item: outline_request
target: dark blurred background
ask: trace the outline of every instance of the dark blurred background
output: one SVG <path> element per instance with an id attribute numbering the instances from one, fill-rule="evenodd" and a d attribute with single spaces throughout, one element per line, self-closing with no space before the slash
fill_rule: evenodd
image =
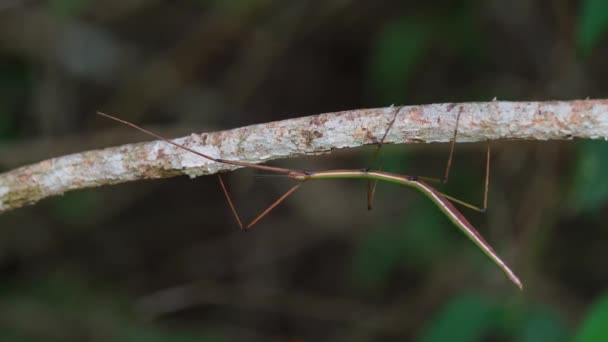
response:
<path id="1" fill-rule="evenodd" d="M 463 212 L 521 277 L 525 290 L 519 290 L 423 196 L 413 190 L 380 184 L 374 210 L 367 212 L 364 181 L 310 182 L 262 221 L 253 233 L 240 233 L 214 177 L 164 179 L 73 192 L 0 215 L 0 341 L 21 341 L 595 341 L 608 341 L 608 143 L 601 141 L 493 142 L 489 213 Z M 93 114 L 101 109 L 171 137 L 333 111 L 400 104 L 502 100 L 608 98 L 608 2 L 601 0 L 565 1 L 356 1 L 352 0 L 302 1 L 4 0 L 0 2 L 0 167 L 2 171 L 63 154 L 151 139 Z M 290 186 L 289 179 L 258 177 L 258 172 L 241 170 L 225 175 L 242 217 L 250 219 Z M 384 146 L 384 168 L 395 173 L 441 176 L 449 150 L 447 144 Z M 482 203 L 484 144 L 458 144 L 450 183 L 441 190 L 474 203 Z M 272 163 L 308 169 L 361 168 L 368 164 L 374 147 Z"/>

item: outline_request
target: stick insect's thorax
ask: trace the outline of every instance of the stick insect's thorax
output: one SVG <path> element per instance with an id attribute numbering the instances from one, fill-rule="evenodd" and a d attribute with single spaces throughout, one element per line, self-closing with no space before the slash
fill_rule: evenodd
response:
<path id="1" fill-rule="evenodd" d="M 313 171 L 293 171 L 288 174 L 291 179 L 302 181 L 320 179 L 372 179 L 412 186 L 416 186 L 419 182 L 415 176 L 402 175 L 388 172 L 363 169 L 346 169 L 340 170 L 321 171 L 317 172 Z"/>

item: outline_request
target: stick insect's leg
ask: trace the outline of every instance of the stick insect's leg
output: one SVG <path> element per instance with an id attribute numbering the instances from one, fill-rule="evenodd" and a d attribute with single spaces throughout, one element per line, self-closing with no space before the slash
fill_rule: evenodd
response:
<path id="1" fill-rule="evenodd" d="M 491 153 L 490 148 L 490 143 L 491 142 L 487 141 L 486 162 L 486 172 L 485 176 L 484 193 L 484 202 L 483 206 L 484 210 L 486 210 L 488 206 L 488 198 L 489 186 L 490 166 L 490 157 Z"/>
<path id="2" fill-rule="evenodd" d="M 476 206 L 443 193 L 441 195 L 453 202 L 482 213 L 484 213 L 487 211 L 488 203 L 489 180 L 490 168 L 490 145 L 488 141 L 487 145 L 486 160 L 486 167 L 484 187 L 483 203 L 483 207 Z"/>
<path id="3" fill-rule="evenodd" d="M 388 133 L 392 127 L 400 110 L 404 107 L 400 106 L 395 109 L 393 117 L 389 123 L 388 126 L 381 139 L 378 143 L 371 160 L 369 165 L 372 165 L 378 157 L 380 149 L 386 138 Z M 373 207 L 373 200 L 375 193 L 378 181 L 376 180 L 372 181 L 368 179 L 367 184 L 367 207 L 370 211 Z M 379 167 L 378 170 L 381 171 L 383 166 L 382 159 L 380 159 Z"/>
<path id="4" fill-rule="evenodd" d="M 487 146 L 486 159 L 486 168 L 484 190 L 483 203 L 482 207 L 477 206 L 453 197 L 443 193 L 441 195 L 453 202 L 482 213 L 486 212 L 488 204 L 489 178 L 490 168 L 490 145 L 488 140 Z M 459 112 L 456 119 L 456 126 L 454 130 L 454 134 L 451 141 L 450 151 L 443 179 L 420 176 L 416 177 L 419 179 L 428 182 L 432 182 L 444 184 L 448 182 L 449 175 L 451 168 L 457 135 L 459 122 L 461 113 Z"/>
<path id="5" fill-rule="evenodd" d="M 273 209 L 279 204 L 282 202 L 302 185 L 302 183 L 300 183 L 295 185 L 286 192 L 281 196 L 273 203 L 253 220 L 249 223 L 245 229 L 245 230 L 249 230 L 250 229 Z"/>
<path id="6" fill-rule="evenodd" d="M 233 203 L 221 176 L 222 175 L 218 174 L 218 177 L 220 185 L 226 198 L 230 208 L 236 220 L 240 230 L 245 230 L 245 229 Z"/>
<path id="7" fill-rule="evenodd" d="M 418 178 L 424 181 L 429 182 L 444 184 L 448 182 L 449 175 L 451 168 L 455 146 L 458 129 L 459 122 L 461 113 L 459 112 L 456 119 L 456 123 L 453 136 L 451 140 L 450 150 L 448 159 L 444 175 L 442 179 L 430 177 L 420 176 Z"/>
<path id="8" fill-rule="evenodd" d="M 302 183 L 297 184 L 291 188 L 281 196 L 246 226 L 243 225 L 229 194 L 221 176 L 218 173 L 218 178 L 222 189 L 225 196 L 228 202 L 230 208 L 239 226 L 240 230 L 244 231 L 248 231 L 250 229 L 280 203 L 284 201 L 287 197 L 297 190 L 302 184 Z"/>
<path id="9" fill-rule="evenodd" d="M 374 180 L 372 185 L 372 182 L 369 178 L 367 181 L 367 206 L 368 210 L 374 209 L 373 208 L 373 201 L 377 186 L 378 181 Z M 383 161 L 384 160 L 380 159 L 378 170 L 381 171 L 383 166 Z"/>

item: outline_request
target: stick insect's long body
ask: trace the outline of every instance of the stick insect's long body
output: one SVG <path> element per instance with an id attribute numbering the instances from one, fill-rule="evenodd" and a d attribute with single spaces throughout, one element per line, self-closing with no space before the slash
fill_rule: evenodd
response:
<path id="1" fill-rule="evenodd" d="M 413 188 L 419 191 L 431 200 L 447 217 L 455 226 L 459 229 L 493 261 L 515 285 L 522 289 L 523 285 L 519 279 L 514 273 L 498 256 L 488 243 L 477 231 L 472 225 L 454 206 L 450 201 L 435 189 L 415 176 L 401 175 L 388 172 L 367 170 L 335 170 L 318 172 L 304 171 L 295 171 L 288 174 L 290 178 L 301 181 L 325 179 L 366 179 L 382 181 L 393 183 Z"/>
<path id="2" fill-rule="evenodd" d="M 284 194 L 246 226 L 243 225 L 229 196 L 221 177 L 218 177 L 222 188 L 232 211 L 241 229 L 248 230 L 286 198 L 298 189 L 302 183 L 309 180 L 332 179 L 363 179 L 389 182 L 417 189 L 430 199 L 448 218 L 455 225 L 496 264 L 517 287 L 523 289 L 522 283 L 514 273 L 500 258 L 485 240 L 460 212 L 453 205 L 450 201 L 454 201 L 469 207 L 474 207 L 461 201 L 442 194 L 417 177 L 365 169 L 361 170 L 336 170 L 316 172 L 310 171 L 300 171 L 291 169 L 226 160 L 210 156 L 182 145 L 128 122 L 104 113 L 98 112 L 98 114 L 127 125 L 170 144 L 215 162 L 251 168 L 285 174 L 292 179 L 301 182 L 294 186 Z"/>

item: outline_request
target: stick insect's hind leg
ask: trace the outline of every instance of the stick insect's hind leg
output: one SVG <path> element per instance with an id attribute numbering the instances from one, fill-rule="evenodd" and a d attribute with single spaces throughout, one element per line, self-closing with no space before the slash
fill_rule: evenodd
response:
<path id="1" fill-rule="evenodd" d="M 387 127 L 387 128 L 379 142 L 378 142 L 370 163 L 368 170 L 371 169 L 373 164 L 379 156 L 379 152 L 388 134 L 394 123 L 399 112 L 404 106 L 398 106 L 395 110 L 392 118 Z M 367 207 L 370 211 L 373 207 L 373 201 L 378 181 L 379 180 L 372 180 L 374 181 L 368 179 L 367 184 Z M 380 159 L 378 170 L 381 171 L 383 166 L 383 161 L 381 157 Z"/>
<path id="2" fill-rule="evenodd" d="M 459 204 L 476 211 L 483 213 L 487 212 L 489 183 L 490 163 L 490 144 L 488 140 L 487 144 L 486 161 L 485 183 L 484 186 L 483 207 L 480 207 L 458 199 L 443 193 L 440 194 L 452 202 Z M 442 179 L 422 176 L 418 176 L 417 178 L 424 181 L 445 184 L 448 182 L 450 172 L 454 153 L 460 117 L 461 113 L 459 112 L 456 119 L 456 123 L 453 136 L 451 140 L 449 155 L 444 175 Z"/>
<path id="3" fill-rule="evenodd" d="M 489 180 L 490 170 L 490 154 L 491 154 L 489 141 L 487 142 L 486 161 L 486 166 L 484 186 L 483 205 L 482 207 L 477 206 L 455 198 L 446 194 L 441 193 L 442 196 L 455 203 L 457 203 L 466 207 L 482 213 L 484 213 L 487 211 L 488 203 Z"/>
<path id="4" fill-rule="evenodd" d="M 230 208 L 239 226 L 240 230 L 245 231 L 249 230 L 258 222 L 264 217 L 273 209 L 299 188 L 303 183 L 298 183 L 282 195 L 274 202 L 254 219 L 246 226 L 244 226 L 238 214 L 225 185 L 221 176 L 218 173 L 218 178 L 223 192 L 226 198 Z"/>

